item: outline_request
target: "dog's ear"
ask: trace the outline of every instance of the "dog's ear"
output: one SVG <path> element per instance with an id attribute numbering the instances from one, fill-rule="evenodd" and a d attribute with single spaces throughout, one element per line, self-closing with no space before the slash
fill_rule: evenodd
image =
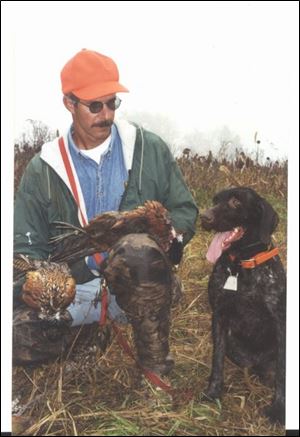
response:
<path id="1" fill-rule="evenodd" d="M 278 224 L 279 220 L 278 215 L 270 204 L 266 200 L 261 198 L 259 202 L 259 206 L 261 210 L 260 225 L 259 229 L 260 241 L 265 244 L 269 244 L 271 240 L 271 235 L 275 230 Z"/>

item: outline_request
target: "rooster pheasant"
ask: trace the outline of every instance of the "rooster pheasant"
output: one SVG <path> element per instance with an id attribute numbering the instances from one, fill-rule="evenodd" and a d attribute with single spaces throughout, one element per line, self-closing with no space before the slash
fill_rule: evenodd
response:
<path id="1" fill-rule="evenodd" d="M 62 222 L 56 224 L 67 232 L 52 239 L 54 247 L 51 257 L 51 261 L 60 262 L 73 262 L 85 256 L 93 255 L 94 253 L 107 251 L 122 237 L 127 234 L 138 233 L 146 233 L 151 236 L 169 257 L 174 264 L 178 264 L 182 254 L 182 240 L 181 235 L 176 236 L 168 211 L 158 201 L 146 201 L 144 206 L 140 206 L 133 210 L 120 212 L 109 212 L 99 215 L 92 220 L 85 227 L 81 228 Z"/>
<path id="2" fill-rule="evenodd" d="M 43 320 L 47 321 L 51 321 L 64 319 L 65 315 L 65 311 L 75 297 L 76 285 L 74 278 L 71 275 L 68 265 L 45 261 L 35 260 L 31 260 L 26 256 L 19 254 L 14 257 L 14 278 L 16 282 L 23 277 L 25 277 L 25 281 L 22 287 L 22 299 L 27 305 L 38 311 L 38 317 Z"/>

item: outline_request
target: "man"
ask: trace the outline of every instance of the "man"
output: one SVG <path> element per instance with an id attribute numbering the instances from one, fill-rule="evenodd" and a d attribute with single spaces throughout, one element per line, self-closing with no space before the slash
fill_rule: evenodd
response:
<path id="1" fill-rule="evenodd" d="M 47 260 L 51 250 L 48 240 L 59 232 L 54 222 L 61 221 L 83 226 L 96 215 L 113 210 L 131 210 L 149 200 L 158 200 L 169 210 L 174 228 L 182 233 L 185 245 L 194 235 L 197 207 L 167 146 L 158 136 L 123 120 L 115 120 L 115 112 L 122 102 L 115 93 L 128 91 L 119 81 L 118 68 L 112 59 L 94 51 L 83 49 L 67 62 L 61 73 L 63 100 L 65 107 L 71 114 L 73 122 L 67 135 L 44 145 L 40 153 L 31 160 L 23 176 L 16 199 L 15 208 L 15 253 L 26 255 L 33 259 Z M 168 261 L 157 244 L 145 234 L 132 234 L 120 240 L 111 250 L 104 264 L 100 264 L 108 255 L 103 253 L 99 260 L 89 256 L 69 266 L 77 284 L 75 302 L 68 307 L 69 323 L 72 327 L 99 321 L 101 303 L 95 301 L 99 288 L 99 272 L 104 270 L 110 289 L 115 294 L 110 296 L 109 314 L 112 319 L 132 323 L 138 358 L 141 364 L 162 374 L 167 373 L 173 365 L 168 355 L 169 318 L 174 277 Z M 21 304 L 20 286 L 15 289 L 14 346 L 14 357 L 16 362 L 40 361 L 58 354 L 67 346 L 67 335 L 61 335 L 58 342 L 47 338 L 47 329 L 41 328 L 39 323 L 30 323 L 34 317 L 33 311 Z"/>

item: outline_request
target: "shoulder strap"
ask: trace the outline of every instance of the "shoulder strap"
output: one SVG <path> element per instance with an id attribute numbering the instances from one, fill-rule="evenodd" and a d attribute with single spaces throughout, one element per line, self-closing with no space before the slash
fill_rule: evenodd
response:
<path id="1" fill-rule="evenodd" d="M 72 170 L 68 155 L 66 151 L 63 137 L 60 137 L 58 141 L 59 143 L 59 147 L 65 167 L 69 180 L 73 195 L 79 209 L 82 220 L 84 227 L 87 223 L 87 222 L 81 209 L 80 204 L 79 197 L 78 193 L 74 176 Z"/>

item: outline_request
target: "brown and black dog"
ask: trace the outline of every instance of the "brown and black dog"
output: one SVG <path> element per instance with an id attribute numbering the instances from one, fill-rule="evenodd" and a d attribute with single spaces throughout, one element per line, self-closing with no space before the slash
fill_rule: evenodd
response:
<path id="1" fill-rule="evenodd" d="M 271 237 L 278 223 L 278 216 L 270 204 L 250 188 L 242 187 L 220 191 L 213 199 L 214 206 L 200 214 L 202 226 L 207 231 L 213 230 L 217 232 L 207 253 L 207 259 L 214 264 L 208 287 L 209 301 L 213 312 L 212 317 L 213 354 L 212 369 L 208 386 L 204 396 L 209 399 L 220 398 L 223 386 L 223 371 L 225 354 L 231 361 L 242 367 L 252 368 L 256 373 L 262 376 L 272 367 L 275 371 L 275 393 L 272 405 L 265 409 L 265 413 L 272 422 L 285 423 L 285 348 L 286 326 L 286 275 L 277 250 L 272 244 Z"/>

